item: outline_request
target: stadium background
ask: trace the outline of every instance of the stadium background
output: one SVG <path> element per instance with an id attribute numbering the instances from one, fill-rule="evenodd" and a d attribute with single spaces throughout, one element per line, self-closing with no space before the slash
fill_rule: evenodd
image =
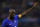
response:
<path id="1" fill-rule="evenodd" d="M 34 3 L 36 0 L 0 0 L 0 27 L 2 27 L 2 21 L 8 17 L 8 12 L 9 14 L 8 10 L 11 9 L 11 8 L 16 10 L 16 14 L 19 14 L 32 7 Z M 40 2 L 35 8 L 34 7 L 32 11 L 31 11 L 26 15 L 20 19 L 19 18 L 19 23 L 18 27 L 40 27 Z"/>

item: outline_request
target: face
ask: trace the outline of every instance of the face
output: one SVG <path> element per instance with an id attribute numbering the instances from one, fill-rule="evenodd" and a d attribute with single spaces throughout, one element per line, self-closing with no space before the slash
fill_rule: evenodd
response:
<path id="1" fill-rule="evenodd" d="M 15 12 L 10 12 L 9 16 L 10 14 L 10 19 L 13 20 L 15 15 Z"/>

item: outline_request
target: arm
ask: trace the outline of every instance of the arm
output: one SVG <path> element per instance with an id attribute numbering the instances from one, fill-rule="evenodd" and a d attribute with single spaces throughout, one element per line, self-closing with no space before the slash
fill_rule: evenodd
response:
<path id="1" fill-rule="evenodd" d="M 24 15 L 28 13 L 35 7 L 38 2 L 36 2 L 33 7 L 25 11 L 21 14 L 19 15 L 19 19 L 20 18 Z"/>
<path id="2" fill-rule="evenodd" d="M 4 20 L 2 23 L 2 27 L 6 27 L 6 22 Z"/>

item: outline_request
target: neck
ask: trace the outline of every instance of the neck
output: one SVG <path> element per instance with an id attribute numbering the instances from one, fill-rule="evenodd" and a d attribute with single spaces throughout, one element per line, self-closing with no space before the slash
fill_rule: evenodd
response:
<path id="1" fill-rule="evenodd" d="M 8 17 L 9 20 L 13 20 L 13 18 Z"/>

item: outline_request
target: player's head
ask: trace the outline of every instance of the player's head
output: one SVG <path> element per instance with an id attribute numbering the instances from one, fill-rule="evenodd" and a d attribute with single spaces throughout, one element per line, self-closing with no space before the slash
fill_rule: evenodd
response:
<path id="1" fill-rule="evenodd" d="M 15 11 L 14 9 L 9 9 L 9 13 L 10 19 L 14 19 Z"/>

